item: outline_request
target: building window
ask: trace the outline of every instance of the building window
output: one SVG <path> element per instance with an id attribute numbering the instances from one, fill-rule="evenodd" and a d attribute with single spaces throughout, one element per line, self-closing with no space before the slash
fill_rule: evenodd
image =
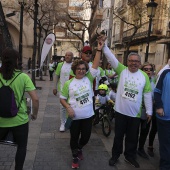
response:
<path id="1" fill-rule="evenodd" d="M 103 8 L 103 0 L 99 0 L 99 7 L 102 8 Z"/>
<path id="2" fill-rule="evenodd" d="M 56 44 L 56 46 L 61 46 L 61 41 L 57 41 Z"/>
<path id="3" fill-rule="evenodd" d="M 110 10 L 108 8 L 107 12 L 107 16 L 108 18 L 110 14 Z"/>
<path id="4" fill-rule="evenodd" d="M 78 0 L 70 0 L 69 2 L 69 6 L 73 6 L 82 7 L 83 5 L 83 1 L 82 0 L 76 1 Z"/>

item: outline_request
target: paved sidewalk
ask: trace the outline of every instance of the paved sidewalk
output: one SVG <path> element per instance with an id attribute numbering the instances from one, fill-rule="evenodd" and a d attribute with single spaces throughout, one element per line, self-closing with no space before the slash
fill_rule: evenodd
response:
<path id="1" fill-rule="evenodd" d="M 59 99 L 52 94 L 53 82 L 49 80 L 49 76 L 44 76 L 45 81 L 36 81 L 37 87 L 42 87 L 42 90 L 38 90 L 38 93 L 40 101 L 40 107 L 37 121 L 30 121 L 29 139 L 28 142 L 27 154 L 24 166 L 24 170 L 70 170 L 72 158 L 70 149 L 69 144 L 69 140 L 70 136 L 69 131 L 62 133 L 59 132 L 60 121 L 59 116 Z M 114 133 L 114 121 L 111 123 L 113 124 L 112 131 L 111 135 L 107 138 L 103 136 L 101 126 L 100 124 L 93 127 L 91 138 L 88 144 L 84 148 L 83 152 L 84 156 L 84 160 L 80 161 L 80 170 L 132 170 L 137 168 L 134 168 L 124 161 L 123 154 L 119 159 L 118 163 L 113 167 L 108 166 L 108 160 L 110 159 Z M 0 145 L 0 170 L 14 170 L 14 160 L 16 148 L 11 146 Z M 155 144 L 156 150 L 155 157 L 148 160 L 146 160 L 138 156 L 137 159 L 139 163 L 142 170 L 157 170 L 159 162 L 158 145 L 158 141 L 156 137 Z"/>

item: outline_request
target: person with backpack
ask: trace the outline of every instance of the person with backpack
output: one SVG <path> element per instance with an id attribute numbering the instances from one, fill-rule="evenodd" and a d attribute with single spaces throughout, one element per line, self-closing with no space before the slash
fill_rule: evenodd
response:
<path id="1" fill-rule="evenodd" d="M 2 58 L 2 66 L 0 69 L 0 104 L 1 102 L 0 109 L 0 140 L 3 140 L 7 136 L 9 132 L 13 134 L 14 141 L 17 145 L 17 149 L 15 159 L 15 170 L 22 170 L 24 164 L 26 153 L 27 147 L 28 135 L 29 125 L 28 127 L 29 118 L 27 110 L 26 100 L 23 93 L 28 92 L 33 104 L 33 112 L 31 115 L 31 120 L 36 120 L 38 112 L 39 104 L 39 100 L 35 90 L 35 87 L 30 78 L 27 74 L 21 72 L 18 68 L 19 58 L 20 54 L 15 50 L 11 48 L 6 48 L 2 53 L 1 60 Z"/>

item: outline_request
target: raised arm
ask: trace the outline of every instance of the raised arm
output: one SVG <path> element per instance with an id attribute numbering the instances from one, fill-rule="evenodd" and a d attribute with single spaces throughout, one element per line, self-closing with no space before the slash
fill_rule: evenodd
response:
<path id="1" fill-rule="evenodd" d="M 105 43 L 103 47 L 103 52 L 104 54 L 107 59 L 107 60 L 111 65 L 115 70 L 118 66 L 119 61 L 117 59 L 115 56 L 110 50 Z M 100 35 L 102 36 L 98 37 L 102 40 L 100 41 L 106 42 L 104 41 L 108 38 L 104 35 Z"/>
<path id="2" fill-rule="evenodd" d="M 104 43 L 104 42 L 100 37 L 98 40 L 98 44 L 96 53 L 93 63 L 92 68 L 97 69 L 99 65 L 100 59 L 101 54 Z"/>

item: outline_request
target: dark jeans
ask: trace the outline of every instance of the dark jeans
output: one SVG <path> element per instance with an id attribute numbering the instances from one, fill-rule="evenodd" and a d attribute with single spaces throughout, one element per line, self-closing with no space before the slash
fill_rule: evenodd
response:
<path id="1" fill-rule="evenodd" d="M 162 119 L 157 118 L 157 122 L 158 134 L 159 144 L 160 160 L 160 170 L 170 170 L 170 121 L 160 120 Z"/>
<path id="2" fill-rule="evenodd" d="M 28 136 L 28 132 L 29 126 L 28 128 L 28 123 L 24 124 L 19 126 L 7 128 L 4 128 L 0 127 L 0 139 L 3 139 L 7 134 L 9 130 L 13 133 L 14 139 L 14 140 L 17 144 L 17 150 L 15 158 L 15 170 L 21 170 L 23 169 L 23 165 L 25 160 L 27 145 Z"/>
<path id="3" fill-rule="evenodd" d="M 50 71 L 49 69 L 50 79 L 51 80 L 53 80 L 53 72 L 55 71 Z"/>
<path id="4" fill-rule="evenodd" d="M 89 117 L 91 118 L 77 120 L 73 120 L 70 129 L 71 138 L 70 139 L 70 144 L 73 156 L 73 157 L 77 157 L 78 151 L 78 149 L 82 149 L 88 142 L 90 138 L 91 134 L 92 124 L 92 117 Z M 80 136 L 81 134 L 81 138 Z"/>
<path id="5" fill-rule="evenodd" d="M 140 119 L 140 133 L 139 140 L 139 144 L 138 148 L 141 149 L 143 149 L 148 135 L 150 127 L 150 123 L 151 122 L 147 123 L 147 118 L 146 120 Z"/>
<path id="6" fill-rule="evenodd" d="M 156 116 L 155 113 L 152 117 L 151 125 L 151 129 L 149 133 L 149 146 L 153 146 L 153 144 L 157 131 L 157 125 Z"/>
<path id="7" fill-rule="evenodd" d="M 121 114 L 117 112 L 115 114 L 115 134 L 114 141 L 112 149 L 112 157 L 119 157 L 121 153 L 122 155 L 123 149 L 123 141 L 125 136 L 125 149 L 124 153 L 125 157 L 129 157 L 135 159 L 136 157 L 136 152 L 138 140 L 138 135 L 140 122 L 140 118 L 131 117 Z"/>

